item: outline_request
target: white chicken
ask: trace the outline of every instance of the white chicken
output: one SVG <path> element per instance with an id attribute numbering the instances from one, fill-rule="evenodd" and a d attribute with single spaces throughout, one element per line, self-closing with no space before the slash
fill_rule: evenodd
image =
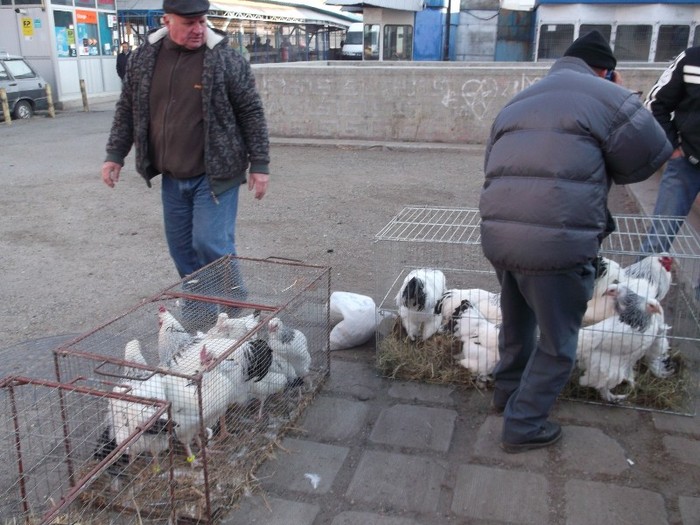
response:
<path id="1" fill-rule="evenodd" d="M 662 328 L 663 322 L 663 310 L 656 298 L 646 298 L 637 294 L 623 283 L 609 285 L 606 295 L 614 298 L 615 315 L 598 323 L 580 329 L 577 350 L 578 367 L 584 372 L 579 379 L 579 385 L 596 388 L 603 399 L 609 402 L 616 403 L 626 398 L 626 394 L 616 395 L 610 391 L 625 380 L 634 387 L 633 367 L 645 354 L 653 343 Z"/>
<path id="2" fill-rule="evenodd" d="M 210 337 L 206 335 L 200 335 L 192 338 L 188 345 L 183 347 L 176 353 L 171 356 L 167 368 L 178 373 L 191 375 L 196 373 L 201 370 L 201 352 L 203 347 L 206 346 L 208 355 L 216 359 L 237 344 L 237 340 L 217 337 Z"/>
<path id="3" fill-rule="evenodd" d="M 166 307 L 161 305 L 158 312 L 159 327 L 158 338 L 158 348 L 159 362 L 161 367 L 169 368 L 171 365 L 171 360 L 173 356 L 180 353 L 194 341 L 197 337 L 187 332 L 183 326 Z"/>
<path id="4" fill-rule="evenodd" d="M 625 275 L 631 278 L 645 279 L 651 283 L 656 290 L 655 298 L 661 302 L 669 292 L 672 282 L 672 275 L 671 271 L 673 260 L 669 254 L 664 252 L 660 254 L 652 254 L 625 268 L 624 271 Z"/>
<path id="5" fill-rule="evenodd" d="M 496 324 L 500 324 L 502 320 L 500 305 L 500 294 L 477 288 L 471 289 L 450 289 L 445 291 L 435 307 L 435 312 L 442 315 L 442 324 L 445 325 L 459 310 L 464 301 L 467 301 L 474 307 L 490 322 Z"/>
<path id="6" fill-rule="evenodd" d="M 199 432 L 202 423 L 205 428 L 210 428 L 219 420 L 222 435 L 226 435 L 225 414 L 230 404 L 244 404 L 249 398 L 249 381 L 259 381 L 266 376 L 272 361 L 272 350 L 264 340 L 253 340 L 242 345 L 215 367 L 207 370 L 217 358 L 215 354 L 208 351 L 208 343 L 202 345 L 199 354 L 199 364 L 197 369 L 192 370 L 192 359 L 186 359 L 187 373 L 193 376 L 202 371 L 201 382 L 174 375 L 168 375 L 164 377 L 165 398 L 171 402 L 176 435 L 185 448 L 188 462 L 193 463 L 196 459 L 191 447 L 192 441 L 196 438 L 200 449 L 205 446 Z M 200 412 L 199 395 L 201 395 L 202 405 Z M 201 394 L 197 391 L 201 386 Z"/>
<path id="7" fill-rule="evenodd" d="M 253 381 L 249 382 L 249 397 L 259 400 L 259 407 L 257 416 L 259 420 L 263 416 L 264 405 L 267 398 L 275 394 L 284 390 L 288 383 L 286 375 L 275 366 L 275 362 L 273 357 L 273 366 L 267 374 L 258 381 Z"/>
<path id="8" fill-rule="evenodd" d="M 106 448 L 112 450 L 126 442 L 133 434 L 155 416 L 157 409 L 154 405 L 122 399 L 114 399 L 110 398 L 107 411 L 106 422 L 107 427 L 103 433 L 103 439 L 107 439 L 110 444 Z M 160 400 L 164 400 L 163 380 L 162 376 L 143 369 L 126 367 L 125 374 L 130 379 L 122 385 L 118 385 L 113 388 L 113 393 L 126 394 L 130 396 Z M 128 456 L 130 461 L 140 454 L 148 452 L 156 459 L 160 451 L 167 450 L 169 443 L 168 434 L 164 431 L 168 420 L 161 418 L 148 428 L 144 434 L 124 451 Z M 135 338 L 125 346 L 125 361 L 142 364 L 146 364 L 140 349 L 140 342 Z"/>
<path id="9" fill-rule="evenodd" d="M 272 350 L 274 358 L 279 358 L 278 361 L 279 366 L 284 369 L 284 373 L 290 382 L 299 379 L 303 380 L 309 373 L 312 360 L 310 355 L 306 336 L 299 330 L 285 325 L 280 318 L 274 317 L 268 323 L 268 342 Z"/>
<path id="10" fill-rule="evenodd" d="M 487 320 L 483 314 L 468 301 L 464 300 L 453 314 L 447 325 L 452 331 L 455 337 L 459 338 L 462 343 L 462 351 L 457 358 L 460 365 L 469 370 L 482 382 L 487 381 L 499 359 L 498 344 L 499 329 L 497 325 Z"/>
<path id="11" fill-rule="evenodd" d="M 603 256 L 599 256 L 592 262 L 595 269 L 595 276 L 594 287 L 591 299 L 588 301 L 587 308 L 583 318 L 583 324 L 588 325 L 599 322 L 612 316 L 615 312 L 613 298 L 606 294 L 606 292 L 609 286 L 620 281 L 623 276 L 623 268 L 616 262 Z"/>
<path id="12" fill-rule="evenodd" d="M 403 327 L 411 341 L 415 341 L 417 337 L 426 340 L 436 333 L 440 328 L 442 319 L 440 314 L 435 313 L 435 307 L 445 291 L 445 276 L 440 270 L 430 269 L 417 269 L 410 272 L 405 278 L 395 299 Z"/>
<path id="13" fill-rule="evenodd" d="M 671 327 L 662 321 L 659 332 L 652 344 L 645 354 L 644 360 L 650 372 L 657 378 L 667 378 L 671 376 L 675 373 L 675 369 L 671 361 L 670 350 L 670 344 L 667 335 L 668 331 Z"/>
<path id="14" fill-rule="evenodd" d="M 241 339 L 258 325 L 260 321 L 260 310 L 255 310 L 252 314 L 242 317 L 229 317 L 227 313 L 223 312 L 219 313 L 217 320 L 214 326 L 208 330 L 206 335 L 210 337 L 219 337 L 237 340 Z"/>
<path id="15" fill-rule="evenodd" d="M 133 339 L 127 343 L 125 347 L 124 358 L 126 362 L 147 366 L 147 363 L 142 353 L 140 341 L 137 339 Z M 141 378 L 151 374 L 150 372 L 141 368 L 125 366 L 124 369 L 124 376 L 128 378 Z"/>

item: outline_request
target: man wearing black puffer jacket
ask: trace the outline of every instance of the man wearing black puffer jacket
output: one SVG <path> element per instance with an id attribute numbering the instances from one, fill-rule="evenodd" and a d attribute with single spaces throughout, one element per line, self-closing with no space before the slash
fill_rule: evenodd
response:
<path id="1" fill-rule="evenodd" d="M 510 453 L 548 446 L 558 441 L 562 434 L 560 424 L 547 420 L 552 406 L 568 380 L 575 363 L 578 334 L 594 282 L 593 262 L 603 239 L 612 229 L 606 201 L 611 184 L 629 184 L 649 178 L 666 160 L 673 151 L 662 128 L 642 105 L 638 95 L 622 87 L 620 74 L 614 71 L 612 83 L 604 78 L 616 67 L 616 60 L 607 42 L 597 30 L 578 38 L 542 79 L 513 98 L 495 118 L 486 150 L 485 179 L 480 200 L 482 249 L 495 270 L 501 286 L 502 327 L 499 334 L 499 362 L 494 371 L 494 409 L 504 414 L 501 448 Z"/>
<path id="2" fill-rule="evenodd" d="M 691 47 L 678 55 L 664 72 L 650 91 L 645 104 L 664 129 L 674 149 L 661 180 L 653 214 L 656 216 L 687 217 L 700 191 L 700 47 Z M 657 253 L 668 251 L 678 230 L 682 226 L 683 220 L 664 219 L 655 225 L 656 231 L 652 229 L 642 251 Z M 700 301 L 700 286 L 696 288 Z"/>

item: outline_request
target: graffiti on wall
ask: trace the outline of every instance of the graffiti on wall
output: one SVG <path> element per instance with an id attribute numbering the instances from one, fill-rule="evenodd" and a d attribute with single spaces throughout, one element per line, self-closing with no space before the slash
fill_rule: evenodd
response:
<path id="1" fill-rule="evenodd" d="M 493 77 L 475 78 L 464 81 L 460 87 L 452 88 L 453 83 L 446 80 L 435 80 L 434 89 L 442 95 L 441 104 L 449 109 L 458 111 L 460 116 L 470 118 L 475 118 L 481 121 L 495 116 L 495 111 L 516 94 L 533 84 L 542 77 L 530 77 L 523 74 L 519 79 L 513 79 L 506 77 Z"/>
<path id="2" fill-rule="evenodd" d="M 336 68 L 331 71 L 315 67 L 306 69 L 257 71 L 256 75 L 271 131 L 284 136 L 294 136 L 381 139 L 390 140 L 483 143 L 487 138 L 491 123 L 500 109 L 515 95 L 541 78 L 532 74 L 532 69 L 526 72 L 500 71 L 485 74 L 483 69 L 456 69 L 437 71 L 432 68 L 418 68 L 411 70 L 389 68 L 385 70 Z"/>

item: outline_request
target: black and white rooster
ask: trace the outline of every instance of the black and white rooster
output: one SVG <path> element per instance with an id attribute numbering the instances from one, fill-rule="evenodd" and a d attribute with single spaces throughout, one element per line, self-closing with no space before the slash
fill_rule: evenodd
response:
<path id="1" fill-rule="evenodd" d="M 404 280 L 395 300 L 397 305 L 402 324 L 410 340 L 414 341 L 418 338 L 426 340 L 436 333 L 440 328 L 442 319 L 440 314 L 435 312 L 435 307 L 445 290 L 445 276 L 440 270 L 432 269 L 417 269 L 410 272 Z"/>
<path id="2" fill-rule="evenodd" d="M 625 380 L 634 387 L 634 366 L 648 351 L 664 328 L 663 310 L 657 299 L 640 296 L 623 283 L 616 283 L 609 286 L 604 294 L 614 299 L 615 315 L 593 325 L 582 328 L 579 333 L 577 352 L 578 367 L 584 372 L 579 379 L 579 385 L 596 388 L 604 400 L 615 403 L 625 399 L 627 395 L 615 395 L 610 391 Z"/>
<path id="3" fill-rule="evenodd" d="M 597 323 L 615 314 L 614 301 L 605 293 L 609 285 L 616 283 L 625 283 L 638 295 L 655 299 L 662 301 L 670 289 L 672 282 L 671 268 L 673 260 L 667 253 L 650 255 L 623 269 L 617 262 L 599 255 L 594 262 L 596 273 L 593 295 L 589 301 L 583 320 L 584 325 Z"/>
<path id="4" fill-rule="evenodd" d="M 172 371 L 192 376 L 202 372 L 202 378 L 199 384 L 185 377 L 173 375 L 164 375 L 163 384 L 165 398 L 171 402 L 176 436 L 186 449 L 188 463 L 193 463 L 196 459 L 191 447 L 192 441 L 196 438 L 200 447 L 205 446 L 198 432 L 200 428 L 200 415 L 206 428 L 211 428 L 218 421 L 220 425 L 220 435 L 225 436 L 227 432 L 224 419 L 228 407 L 233 404 L 244 404 L 250 397 L 250 381 L 260 381 L 267 373 L 272 362 L 272 351 L 266 341 L 258 339 L 244 343 L 216 366 L 212 365 L 225 349 L 214 352 L 209 352 L 209 345 L 222 339 L 208 339 L 202 343 L 196 343 L 178 354 L 173 360 Z M 200 408 L 199 395 L 203 402 Z M 201 394 L 197 391 L 201 384 Z"/>
<path id="5" fill-rule="evenodd" d="M 453 317 L 458 313 L 464 301 L 467 301 L 481 313 L 490 323 L 499 324 L 503 321 L 500 306 L 500 302 L 501 294 L 477 288 L 471 289 L 450 289 L 444 292 L 435 307 L 435 312 L 441 314 L 443 327 Z"/>
<path id="6" fill-rule="evenodd" d="M 673 262 L 672 257 L 666 252 L 658 254 L 652 254 L 625 268 L 624 272 L 627 277 L 647 280 L 656 291 L 655 298 L 660 301 L 664 299 L 669 291 L 672 284 L 672 274 L 671 270 Z"/>
<path id="7" fill-rule="evenodd" d="M 462 346 L 461 352 L 457 357 L 458 363 L 475 375 L 478 381 L 486 382 L 499 359 L 498 344 L 499 327 L 488 320 L 467 300 L 463 300 L 453 313 L 447 323 L 447 329 L 451 331 L 455 337 L 460 339 Z"/>

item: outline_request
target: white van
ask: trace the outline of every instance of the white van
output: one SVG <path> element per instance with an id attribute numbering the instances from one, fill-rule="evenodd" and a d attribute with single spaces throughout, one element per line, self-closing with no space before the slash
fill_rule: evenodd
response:
<path id="1" fill-rule="evenodd" d="M 341 52 L 342 59 L 347 60 L 362 60 L 363 50 L 363 40 L 364 36 L 363 31 L 363 23 L 352 23 L 347 30 Z"/>

